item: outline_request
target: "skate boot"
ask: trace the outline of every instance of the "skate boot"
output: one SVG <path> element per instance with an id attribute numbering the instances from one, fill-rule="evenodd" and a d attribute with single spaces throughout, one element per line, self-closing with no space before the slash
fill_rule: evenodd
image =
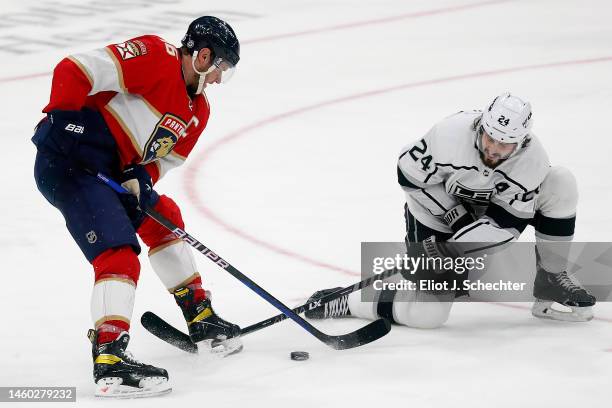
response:
<path id="1" fill-rule="evenodd" d="M 241 332 L 239 326 L 226 321 L 220 318 L 214 311 L 211 304 L 209 293 L 205 299 L 200 301 L 193 301 L 194 291 L 186 286 L 175 290 L 174 295 L 176 301 L 182 311 L 187 323 L 189 335 L 193 343 L 203 344 L 209 348 L 212 353 L 223 357 L 240 352 L 243 347 L 242 343 L 239 337 Z"/>
<path id="2" fill-rule="evenodd" d="M 321 305 L 320 305 L 306 311 L 305 316 L 310 319 L 319 319 L 336 318 L 347 317 L 351 315 L 348 305 L 348 294 Z M 332 293 L 342 289 L 340 286 L 335 288 L 326 289 L 315 292 L 308 300 L 307 303 L 315 302 Z"/>
<path id="3" fill-rule="evenodd" d="M 565 321 L 580 322 L 592 320 L 593 316 L 592 307 L 596 301 L 595 297 L 588 293 L 584 288 L 577 284 L 568 276 L 566 271 L 559 273 L 550 273 L 539 267 L 538 269 L 534 285 L 533 295 L 536 299 L 532 308 L 532 314 L 537 317 Z M 553 303 L 557 303 L 570 310 L 563 311 L 552 308 Z"/>
<path id="4" fill-rule="evenodd" d="M 172 389 L 168 382 L 168 374 L 165 369 L 141 363 L 134 358 L 126 349 L 130 338 L 128 332 L 122 332 L 117 339 L 109 343 L 97 344 L 96 333 L 93 329 L 87 334 L 92 344 L 92 354 L 94 363 L 93 374 L 96 385 L 95 396 L 107 398 L 134 398 L 158 396 L 169 393 Z"/>

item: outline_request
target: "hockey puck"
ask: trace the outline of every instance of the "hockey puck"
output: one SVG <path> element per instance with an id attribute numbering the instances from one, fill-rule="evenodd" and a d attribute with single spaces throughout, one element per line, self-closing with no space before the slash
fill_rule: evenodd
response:
<path id="1" fill-rule="evenodd" d="M 290 357 L 292 360 L 299 361 L 304 361 L 309 359 L 309 354 L 308 352 L 300 351 L 294 351 L 290 353 Z"/>

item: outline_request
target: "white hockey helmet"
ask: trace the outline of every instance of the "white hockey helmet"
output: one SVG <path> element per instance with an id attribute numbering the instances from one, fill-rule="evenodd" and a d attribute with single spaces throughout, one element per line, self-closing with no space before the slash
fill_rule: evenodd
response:
<path id="1" fill-rule="evenodd" d="M 495 98 L 492 102 L 483 112 L 481 121 L 481 125 L 488 135 L 499 142 L 506 143 L 521 143 L 528 134 L 532 123 L 532 112 L 530 103 L 510 94 L 508 91 Z"/>

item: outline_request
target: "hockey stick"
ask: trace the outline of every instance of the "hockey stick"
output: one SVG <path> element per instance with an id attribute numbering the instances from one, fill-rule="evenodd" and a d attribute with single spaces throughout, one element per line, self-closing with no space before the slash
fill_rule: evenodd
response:
<path id="1" fill-rule="evenodd" d="M 192 342 L 188 334 L 176 328 L 154 313 L 147 310 L 141 317 L 141 323 L 145 329 L 158 338 L 188 353 L 198 353 L 198 345 Z"/>
<path id="2" fill-rule="evenodd" d="M 384 319 L 379 319 L 353 332 L 343 335 L 329 335 L 322 332 L 317 329 L 245 275 L 224 259 L 179 227 L 151 208 L 145 208 L 144 212 L 150 217 L 219 266 L 282 312 L 305 330 L 324 343 L 337 350 L 349 349 L 369 343 L 382 337 L 390 331 L 391 327 L 390 323 Z M 131 194 L 128 190 L 100 172 L 96 172 L 95 176 L 118 193 L 125 194 Z"/>
<path id="3" fill-rule="evenodd" d="M 153 312 L 147 311 L 141 317 L 141 324 L 151 333 L 162 340 L 184 351 L 191 353 L 196 353 L 198 349 L 197 345 L 191 342 L 190 337 L 186 334 L 168 323 Z M 344 288 L 331 293 L 313 302 L 308 302 L 291 310 L 296 314 L 300 314 L 306 311 L 323 305 L 341 297 L 369 286 L 375 281 L 385 279 L 401 271 L 398 269 L 392 269 L 366 279 Z M 241 330 L 241 337 L 288 319 L 285 314 L 279 314 L 249 326 Z"/>
<path id="4" fill-rule="evenodd" d="M 400 272 L 400 269 L 391 269 L 356 283 L 350 286 L 340 289 L 325 296 L 318 300 L 308 303 L 306 303 L 291 310 L 296 314 L 300 314 L 318 307 L 351 293 L 362 289 L 369 286 L 374 282 L 379 280 L 383 280 Z M 241 330 L 241 336 L 249 334 L 278 323 L 287 319 L 287 315 L 280 314 L 246 327 Z"/>

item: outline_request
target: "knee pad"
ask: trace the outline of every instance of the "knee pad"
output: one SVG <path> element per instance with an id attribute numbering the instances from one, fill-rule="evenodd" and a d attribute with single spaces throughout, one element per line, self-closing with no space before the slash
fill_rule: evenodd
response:
<path id="1" fill-rule="evenodd" d="M 128 280 L 132 282 L 134 286 L 137 284 L 140 272 L 140 264 L 137 256 L 131 246 L 126 245 L 116 248 L 109 249 L 105 251 L 93 260 L 92 264 L 94 268 L 95 278 L 96 283 L 104 279 L 115 280 Z"/>
<path id="2" fill-rule="evenodd" d="M 167 229 L 149 217 L 147 217 L 139 228 L 137 232 L 143 241 L 151 250 L 156 248 L 169 242 L 177 239 L 175 235 Z M 172 199 L 165 195 L 162 195 L 154 207 L 155 210 L 183 230 L 184 224 L 180 210 L 177 204 Z"/>
<path id="3" fill-rule="evenodd" d="M 550 170 L 541 185 L 536 209 L 545 216 L 551 218 L 567 218 L 575 216 L 578 199 L 578 192 L 577 183 L 575 178 L 571 171 L 564 167 L 558 166 L 553 166 Z"/>
<path id="4" fill-rule="evenodd" d="M 395 321 L 399 324 L 415 328 L 428 329 L 432 329 L 440 327 L 446 322 L 449 316 L 454 297 L 453 293 L 436 294 L 420 291 L 398 291 L 393 306 L 393 316 Z"/>

